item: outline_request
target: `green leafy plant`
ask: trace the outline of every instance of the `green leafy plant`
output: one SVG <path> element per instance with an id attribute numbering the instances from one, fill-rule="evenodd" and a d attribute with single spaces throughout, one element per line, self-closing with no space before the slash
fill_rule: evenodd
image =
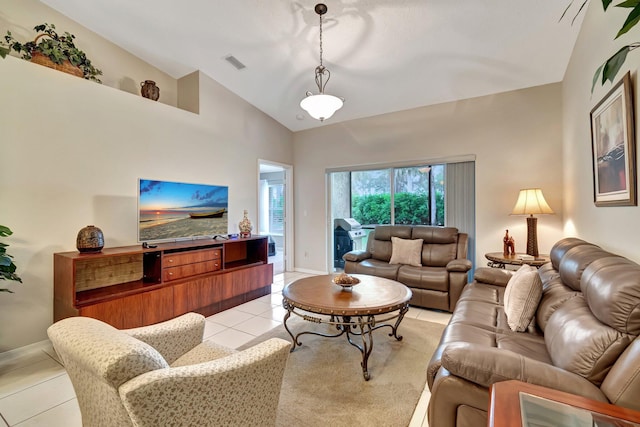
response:
<path id="1" fill-rule="evenodd" d="M 22 283 L 22 279 L 15 273 L 16 269 L 16 266 L 13 261 L 13 257 L 6 252 L 6 248 L 10 245 L 0 242 L 0 280 L 5 280 L 16 281 Z M 5 237 L 9 236 L 14 233 L 7 227 L 0 225 L 0 236 Z M 8 292 L 12 293 L 11 289 L 4 288 L 0 288 L 0 292 Z"/>
<path id="2" fill-rule="evenodd" d="M 614 79 L 626 60 L 628 53 L 640 47 L 640 42 L 636 42 L 622 47 L 602 64 L 597 69 L 593 77 L 591 90 L 592 92 L 599 80 L 603 85 L 607 80 L 613 83 Z M 625 21 L 615 37 L 614 40 L 627 33 L 640 21 L 640 0 L 626 0 L 614 6 L 617 7 L 631 9 Z M 605 13 L 614 0 L 601 0 Z M 572 22 L 573 22 L 583 9 L 589 0 L 583 0 L 581 5 Z M 563 13 L 560 19 L 564 17 L 573 4 L 572 0 Z"/>
<path id="3" fill-rule="evenodd" d="M 59 35 L 55 30 L 55 25 L 46 23 L 35 26 L 34 29 L 38 34 L 33 41 L 22 43 L 15 39 L 9 30 L 4 38 L 8 47 L 0 47 L 0 56 L 4 57 L 12 50 L 22 55 L 21 57 L 26 60 L 31 60 L 33 53 L 38 52 L 46 56 L 56 64 L 62 64 L 66 60 L 81 70 L 85 79 L 91 80 L 100 83 L 98 76 L 102 75 L 102 71 L 96 68 L 87 57 L 83 51 L 77 48 L 74 42 L 75 36 L 66 31 L 63 35 Z"/>

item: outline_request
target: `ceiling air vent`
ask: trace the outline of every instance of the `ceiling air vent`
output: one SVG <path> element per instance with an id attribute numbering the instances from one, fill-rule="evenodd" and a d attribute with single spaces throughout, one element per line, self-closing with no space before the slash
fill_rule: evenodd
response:
<path id="1" fill-rule="evenodd" d="M 227 55 L 224 59 L 234 67 L 238 70 L 242 70 L 243 69 L 247 67 L 235 57 L 232 55 Z"/>

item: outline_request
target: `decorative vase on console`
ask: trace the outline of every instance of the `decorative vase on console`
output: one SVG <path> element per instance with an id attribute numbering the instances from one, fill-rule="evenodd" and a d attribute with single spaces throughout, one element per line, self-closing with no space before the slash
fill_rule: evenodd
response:
<path id="1" fill-rule="evenodd" d="M 244 209 L 244 215 L 243 219 L 239 222 L 240 237 L 251 237 L 252 225 L 247 215 L 248 215 L 248 211 Z"/>
<path id="2" fill-rule="evenodd" d="M 79 252 L 84 253 L 98 253 L 104 248 L 104 236 L 101 229 L 92 225 L 88 225 L 80 230 L 77 236 L 76 245 Z"/>
<path id="3" fill-rule="evenodd" d="M 157 87 L 155 82 L 150 80 L 146 80 L 140 83 L 141 87 L 141 94 L 143 97 L 157 101 L 159 98 L 160 89 Z"/>

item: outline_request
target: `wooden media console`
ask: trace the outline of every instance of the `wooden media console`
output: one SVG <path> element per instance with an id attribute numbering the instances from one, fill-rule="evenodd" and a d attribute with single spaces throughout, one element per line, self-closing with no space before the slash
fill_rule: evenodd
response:
<path id="1" fill-rule="evenodd" d="M 132 328 L 160 322 L 191 311 L 197 312 L 207 316 L 270 293 L 273 280 L 273 265 L 268 263 L 268 239 L 265 235 L 227 240 L 198 240 L 159 244 L 154 248 L 143 248 L 139 245 L 122 247 L 106 248 L 98 254 L 85 254 L 74 251 L 54 254 L 54 321 L 77 315 L 92 317 L 106 322 L 118 328 Z"/>

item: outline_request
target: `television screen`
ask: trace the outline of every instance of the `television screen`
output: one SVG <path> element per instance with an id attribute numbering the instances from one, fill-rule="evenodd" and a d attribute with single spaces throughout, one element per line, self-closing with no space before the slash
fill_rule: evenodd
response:
<path id="1" fill-rule="evenodd" d="M 228 186 L 222 186 L 139 179 L 138 206 L 138 240 L 142 242 L 151 241 L 177 240 L 227 234 L 228 226 Z"/>

